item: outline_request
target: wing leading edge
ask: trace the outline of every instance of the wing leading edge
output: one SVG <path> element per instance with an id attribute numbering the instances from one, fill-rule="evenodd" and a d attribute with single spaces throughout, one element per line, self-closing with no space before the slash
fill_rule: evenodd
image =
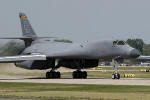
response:
<path id="1" fill-rule="evenodd" d="M 0 63 L 9 63 L 20 62 L 30 60 L 46 60 L 46 55 L 37 54 L 35 55 L 24 55 L 12 56 L 0 57 Z"/>
<path id="2" fill-rule="evenodd" d="M 150 61 L 150 56 L 140 56 L 136 59 L 139 60 L 143 60 L 146 61 L 144 60 Z"/>

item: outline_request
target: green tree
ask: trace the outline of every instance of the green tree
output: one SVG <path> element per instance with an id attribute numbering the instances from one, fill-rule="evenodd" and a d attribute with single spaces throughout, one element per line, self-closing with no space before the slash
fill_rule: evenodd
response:
<path id="1" fill-rule="evenodd" d="M 0 47 L 0 56 L 12 56 L 17 55 L 21 52 L 20 51 L 24 49 L 24 44 L 21 42 L 11 41 L 5 44 Z"/>
<path id="2" fill-rule="evenodd" d="M 143 51 L 144 43 L 142 39 L 128 39 L 127 42 L 130 46 L 137 49 L 143 54 Z"/>
<path id="3" fill-rule="evenodd" d="M 150 56 L 150 44 L 144 44 L 143 53 L 143 55 Z"/>

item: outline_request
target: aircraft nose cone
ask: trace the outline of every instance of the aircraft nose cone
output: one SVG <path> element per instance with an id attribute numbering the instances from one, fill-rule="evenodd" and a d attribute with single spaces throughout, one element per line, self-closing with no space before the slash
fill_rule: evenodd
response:
<path id="1" fill-rule="evenodd" d="M 140 56 L 140 52 L 136 49 L 132 49 L 134 50 L 131 50 L 130 55 L 132 58 L 136 58 Z"/>

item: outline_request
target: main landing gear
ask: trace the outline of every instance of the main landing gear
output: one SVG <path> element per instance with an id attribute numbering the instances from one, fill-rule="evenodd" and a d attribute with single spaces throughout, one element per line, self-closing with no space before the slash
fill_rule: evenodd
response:
<path id="1" fill-rule="evenodd" d="M 113 62 L 114 72 L 112 75 L 112 79 L 120 79 L 120 74 L 118 72 L 118 64 L 117 60 L 113 59 L 112 62 Z"/>
<path id="2" fill-rule="evenodd" d="M 60 72 L 50 71 L 51 72 L 46 72 L 46 79 L 57 79 L 61 78 L 61 76 Z"/>
<path id="3" fill-rule="evenodd" d="M 87 77 L 87 72 L 85 71 L 76 70 L 78 71 L 74 71 L 72 74 L 73 79 L 86 79 Z M 51 72 L 46 72 L 46 79 L 60 79 L 61 77 L 61 76 L 60 72 L 57 72 L 53 70 L 49 71 Z"/>
<path id="4" fill-rule="evenodd" d="M 87 72 L 85 71 L 76 70 L 78 71 L 74 71 L 72 74 L 73 79 L 86 79 L 87 77 Z"/>
<path id="5" fill-rule="evenodd" d="M 57 63 L 57 65 L 50 70 L 52 71 L 46 72 L 46 79 L 60 79 L 61 78 L 61 74 L 58 70 L 57 72 L 54 70 L 60 67 Z"/>

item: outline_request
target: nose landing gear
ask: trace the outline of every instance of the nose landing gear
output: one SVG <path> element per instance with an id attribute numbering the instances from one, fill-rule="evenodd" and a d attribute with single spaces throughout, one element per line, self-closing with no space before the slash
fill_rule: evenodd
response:
<path id="1" fill-rule="evenodd" d="M 118 73 L 114 73 L 116 74 L 112 74 L 112 79 L 120 79 L 120 74 Z"/>
<path id="2" fill-rule="evenodd" d="M 117 60 L 113 59 L 112 61 L 114 69 L 114 73 L 112 75 L 112 79 L 120 79 L 120 74 L 118 72 L 118 64 Z"/>

